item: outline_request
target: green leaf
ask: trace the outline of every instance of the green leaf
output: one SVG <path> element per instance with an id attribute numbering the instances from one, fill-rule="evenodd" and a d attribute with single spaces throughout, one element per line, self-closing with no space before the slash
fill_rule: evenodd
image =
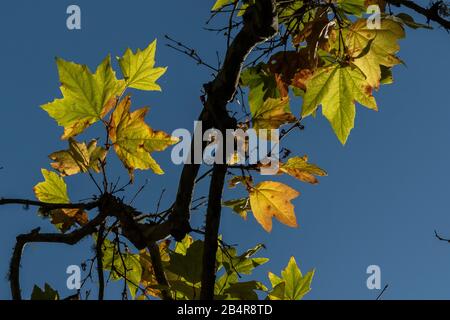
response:
<path id="1" fill-rule="evenodd" d="M 111 271 L 111 279 L 115 281 L 126 279 L 133 300 L 140 284 L 143 271 L 140 261 L 140 254 L 120 253 L 115 243 L 112 242 L 107 239 L 104 239 L 102 250 L 103 257 L 102 258 L 104 269 Z"/>
<path id="2" fill-rule="evenodd" d="M 135 54 L 131 49 L 127 49 L 122 58 L 118 58 L 120 66 L 128 87 L 148 91 L 161 91 L 160 86 L 155 82 L 166 72 L 167 68 L 158 67 L 154 68 L 155 62 L 155 57 L 157 42 L 155 39 L 145 50 L 138 49 Z"/>
<path id="3" fill-rule="evenodd" d="M 70 202 L 67 191 L 67 186 L 63 179 L 57 174 L 42 168 L 41 172 L 44 177 L 45 181 L 39 183 L 34 187 L 34 191 L 37 199 L 42 202 L 48 203 L 63 204 L 67 204 Z"/>
<path id="4" fill-rule="evenodd" d="M 278 89 L 276 79 L 273 74 L 269 70 L 266 64 L 261 63 L 254 67 L 250 67 L 244 70 L 241 75 L 241 82 L 243 86 L 249 87 L 249 99 L 250 110 L 253 115 L 257 114 L 259 109 L 263 106 L 265 100 L 272 98 L 277 99 L 281 98 L 280 90 Z M 289 108 L 288 106 L 284 108 Z"/>
<path id="5" fill-rule="evenodd" d="M 64 127 L 64 134 L 61 139 L 67 139 L 77 135 L 84 131 L 87 127 L 100 120 L 109 112 L 124 89 L 124 82 L 117 80 L 115 73 L 111 67 L 109 55 L 100 65 L 97 70 L 93 75 L 87 66 L 65 61 L 59 58 L 56 60 L 58 68 L 61 85 L 61 91 L 64 98 L 55 100 L 52 102 L 42 106 L 42 107 L 60 126 Z"/>
<path id="6" fill-rule="evenodd" d="M 70 137 L 69 142 L 69 149 L 56 152 L 51 154 L 49 158 L 56 162 L 51 164 L 52 167 L 60 172 L 64 176 L 70 176 L 82 172 L 87 172 L 92 169 L 95 172 L 100 172 L 100 162 L 105 160 L 107 152 L 104 148 L 97 146 L 97 140 L 93 140 L 87 145 L 84 143 L 79 143 Z"/>
<path id="7" fill-rule="evenodd" d="M 43 291 L 40 287 L 39 287 L 35 285 L 32 292 L 31 299 L 32 300 L 59 300 L 59 295 L 57 291 L 53 289 L 50 285 L 46 283 Z"/>
<path id="8" fill-rule="evenodd" d="M 250 205 L 250 204 L 248 196 L 247 198 L 242 198 L 223 202 L 223 205 L 230 208 L 245 220 L 247 219 L 247 212 L 251 210 Z"/>
<path id="9" fill-rule="evenodd" d="M 335 133 L 342 144 L 345 144 L 350 133 L 354 126 L 355 114 L 355 101 L 373 110 L 377 110 L 376 102 L 372 94 L 372 88 L 366 81 L 365 77 L 359 69 L 349 66 L 343 66 L 336 64 L 328 67 L 318 69 L 314 76 L 308 81 L 302 109 L 302 116 L 305 117 L 314 113 L 319 105 L 322 105 L 322 112 L 331 124 Z"/>
<path id="10" fill-rule="evenodd" d="M 195 284 L 201 281 L 202 268 L 201 268 L 203 256 L 203 241 L 197 240 L 190 245 L 186 251 L 185 255 L 178 253 L 174 252 L 170 252 L 170 263 L 167 267 L 167 270 L 183 278 L 191 284 Z"/>
<path id="11" fill-rule="evenodd" d="M 145 123 L 144 119 L 148 111 L 148 108 L 143 108 L 130 113 L 131 101 L 130 97 L 125 97 L 111 115 L 111 124 L 110 137 L 117 155 L 129 172 L 132 181 L 134 178 L 134 169 L 146 170 L 151 169 L 155 173 L 160 175 L 164 172 L 150 154 L 156 151 L 163 151 L 169 146 L 178 142 L 178 139 L 173 137 L 162 131 L 156 131 L 151 128 Z"/>
<path id="12" fill-rule="evenodd" d="M 366 12 L 366 3 L 365 5 L 366 0 L 339 0 L 337 1 L 338 5 L 338 8 L 342 9 L 346 13 L 360 17 Z"/>
<path id="13" fill-rule="evenodd" d="M 258 253 L 262 249 L 266 247 L 260 243 L 256 246 L 248 250 L 242 254 L 238 256 L 235 248 L 222 248 L 218 253 L 217 259 L 218 263 L 223 265 L 227 273 L 230 275 L 234 273 L 241 275 L 241 274 L 250 275 L 256 267 L 260 266 L 268 262 L 270 259 L 259 257 L 253 258 L 254 255 Z"/>
<path id="14" fill-rule="evenodd" d="M 232 283 L 228 288 L 224 290 L 224 294 L 228 295 L 227 300 L 258 300 L 258 294 L 254 291 L 267 291 L 267 289 L 262 283 L 255 281 L 247 281 L 249 282 L 244 282 Z"/>
<path id="15" fill-rule="evenodd" d="M 311 285 L 312 279 L 314 275 L 314 270 L 309 272 L 303 277 L 302 274 L 296 262 L 294 257 L 291 258 L 286 268 L 281 272 L 282 278 L 285 283 L 285 290 L 284 299 L 289 300 L 299 300 L 303 298 L 311 289 Z"/>
<path id="16" fill-rule="evenodd" d="M 188 249 L 192 244 L 194 242 L 193 238 L 189 235 L 186 235 L 184 239 L 180 242 L 177 242 L 174 251 L 182 255 L 186 255 Z"/>

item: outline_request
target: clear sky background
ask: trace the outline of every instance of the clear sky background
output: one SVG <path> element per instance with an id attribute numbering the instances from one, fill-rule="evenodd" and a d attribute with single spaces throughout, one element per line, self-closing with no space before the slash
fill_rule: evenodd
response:
<path id="1" fill-rule="evenodd" d="M 267 280 L 268 270 L 278 273 L 294 255 L 302 270 L 317 269 L 309 299 L 374 299 L 380 291 L 369 291 L 366 286 L 366 267 L 375 263 L 381 267 L 383 284 L 389 284 L 385 299 L 450 299 L 450 245 L 434 239 L 434 229 L 450 237 L 450 147 L 450 106 L 449 102 L 450 36 L 443 29 L 415 31 L 408 29 L 400 55 L 407 65 L 395 67 L 395 85 L 382 87 L 376 95 L 381 110 L 377 113 L 358 106 L 356 125 L 345 148 L 341 146 L 323 116 L 305 121 L 306 130 L 290 136 L 286 144 L 299 155 L 307 154 L 312 161 L 329 171 L 329 177 L 323 178 L 318 186 L 310 186 L 288 178 L 280 178 L 303 193 L 294 201 L 300 229 L 291 229 L 275 222 L 272 234 L 266 234 L 251 216 L 246 222 L 224 209 L 221 232 L 228 243 L 239 243 L 241 251 L 262 242 L 268 249 L 261 254 L 272 259 L 252 277 Z M 223 36 L 202 29 L 214 0 L 178 1 L 111 0 L 45 1 L 2 1 L 0 13 L 0 93 L 0 168 L 0 197 L 34 198 L 32 187 L 42 180 L 40 168 L 49 168 L 48 154 L 66 147 L 65 143 L 59 140 L 62 130 L 39 106 L 60 96 L 55 56 L 87 64 L 93 69 L 109 52 L 114 56 L 121 55 L 127 47 L 142 48 L 158 37 L 157 65 L 170 67 L 160 82 L 164 92 L 133 92 L 134 107 L 152 106 L 147 120 L 152 127 L 170 132 L 177 128 L 191 128 L 202 107 L 199 99 L 202 84 L 211 79 L 211 72 L 165 46 L 167 34 L 195 48 L 205 60 L 216 63 L 216 51 L 223 54 L 226 42 Z M 57 245 L 31 245 L 25 249 L 21 279 L 24 298 L 30 296 L 33 285 L 48 282 L 65 296 L 66 267 L 92 257 L 92 241 L 87 239 L 76 247 Z M 0 207 L 0 299 L 9 299 L 8 266 L 16 236 L 41 225 L 43 231 L 54 232 L 54 227 L 37 216 L 35 208 L 26 211 L 19 207 Z M 137 182 L 126 195 L 130 196 L 148 179 L 148 186 L 134 204 L 143 211 L 153 211 L 162 188 L 167 189 L 164 205 L 169 206 L 173 201 L 181 168 L 170 163 L 170 151 L 154 155 L 166 171 L 166 176 L 158 177 L 149 172 L 138 174 Z M 91 196 L 96 191 L 87 177 L 67 178 L 71 200 L 78 201 Z M 82 31 L 69 31 L 66 27 L 66 7 L 74 2 L 82 8 Z M 126 174 L 118 160 L 112 162 L 112 175 L 126 181 Z M 114 284 L 108 298 L 120 298 L 120 288 Z M 203 222 L 204 210 L 194 213 L 194 225 Z M 292 103 L 292 112 L 299 114 L 301 105 L 299 101 Z M 198 196 L 205 195 L 207 183 L 199 185 Z M 94 128 L 87 132 L 91 137 L 101 133 Z M 231 199 L 235 194 L 227 192 L 224 199 Z"/>

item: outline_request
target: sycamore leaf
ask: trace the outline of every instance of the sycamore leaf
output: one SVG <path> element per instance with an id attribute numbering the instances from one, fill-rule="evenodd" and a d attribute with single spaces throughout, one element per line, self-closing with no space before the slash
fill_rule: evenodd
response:
<path id="1" fill-rule="evenodd" d="M 42 202 L 60 204 L 66 204 L 71 203 L 67 193 L 67 186 L 62 178 L 55 173 L 44 169 L 42 169 L 42 173 L 46 181 L 38 183 L 34 188 L 34 191 L 37 199 Z M 40 212 L 45 216 L 50 216 L 52 224 L 54 224 L 60 231 L 64 233 L 72 227 L 76 222 L 80 225 L 85 225 L 88 221 L 88 215 L 84 210 L 78 209 L 57 209 L 46 212 L 41 209 Z"/>
<path id="2" fill-rule="evenodd" d="M 70 137 L 69 142 L 69 149 L 53 153 L 48 157 L 54 161 L 51 165 L 52 167 L 60 172 L 62 176 L 70 176 L 82 172 L 87 172 L 88 170 L 92 170 L 96 172 L 100 172 L 100 162 L 104 161 L 107 151 L 103 148 L 97 146 L 97 140 L 93 140 L 87 145 L 84 143 L 79 143 Z"/>
<path id="3" fill-rule="evenodd" d="M 187 281 L 193 286 L 201 281 L 201 277 L 202 269 L 198 267 L 202 264 L 203 254 L 203 241 L 197 240 L 190 245 L 187 249 L 185 255 L 178 253 L 174 252 L 170 252 L 170 263 L 167 267 L 167 270 L 176 275 L 183 278 Z"/>
<path id="4" fill-rule="evenodd" d="M 378 88 L 380 84 L 381 74 L 380 66 L 392 67 L 402 62 L 395 55 L 400 49 L 398 42 L 399 39 L 404 38 L 405 34 L 404 30 L 401 24 L 391 19 L 381 19 L 381 28 L 368 28 L 366 19 L 360 19 L 351 26 L 346 36 L 346 44 L 351 56 L 356 58 L 352 61 L 365 75 L 368 84 L 374 88 Z M 365 55 L 360 55 L 369 45 L 370 49 Z"/>
<path id="5" fill-rule="evenodd" d="M 132 297 L 134 298 L 138 289 L 138 285 L 140 284 L 142 275 L 142 266 L 140 262 L 140 255 L 122 252 L 120 253 L 115 243 L 108 240 L 109 239 L 104 239 L 102 246 L 102 258 L 104 269 L 111 271 L 110 278 L 115 281 L 121 280 L 126 278 L 129 290 Z"/>
<path id="6" fill-rule="evenodd" d="M 177 242 L 175 248 L 174 252 L 182 255 L 186 255 L 188 249 L 192 244 L 194 241 L 194 240 L 190 235 L 186 235 L 184 239 L 181 242 Z"/>
<path id="7" fill-rule="evenodd" d="M 128 87 L 148 91 L 161 91 L 160 86 L 155 82 L 166 72 L 167 68 L 158 67 L 154 68 L 155 62 L 155 57 L 157 41 L 155 39 L 145 50 L 138 49 L 135 54 L 131 49 L 127 49 L 122 58 L 118 58 L 120 66 Z"/>
<path id="8" fill-rule="evenodd" d="M 250 201 L 252 212 L 256 219 L 267 232 L 272 231 L 272 217 L 276 218 L 282 223 L 291 227 L 297 227 L 296 217 L 294 211 L 294 207 L 290 201 L 291 200 L 299 196 L 300 193 L 286 185 L 278 182 L 267 181 L 259 184 L 250 191 Z"/>
<path id="9" fill-rule="evenodd" d="M 42 168 L 41 172 L 44 177 L 45 181 L 39 183 L 34 187 L 34 191 L 37 199 L 42 202 L 48 203 L 61 204 L 67 204 L 70 202 L 67 191 L 67 186 L 63 179 L 57 174 Z"/>
<path id="10" fill-rule="evenodd" d="M 84 131 L 87 127 L 100 120 L 109 112 L 124 89 L 124 82 L 117 80 L 115 73 L 112 68 L 109 55 L 100 65 L 97 70 L 93 75 L 87 66 L 65 61 L 61 59 L 57 58 L 57 63 L 61 85 L 61 91 L 64 98 L 60 99 L 56 99 L 52 102 L 41 107 L 64 128 L 64 134 L 61 139 L 67 139 L 77 135 Z"/>
<path id="11" fill-rule="evenodd" d="M 368 0 L 337 0 L 338 8 L 342 9 L 346 13 L 360 17 L 365 13 L 366 13 L 366 1 Z"/>
<path id="12" fill-rule="evenodd" d="M 314 269 L 303 276 L 296 262 L 294 257 L 291 257 L 289 262 L 287 266 L 281 273 L 281 277 L 269 272 L 268 276 L 270 281 L 272 285 L 272 289 L 270 293 L 269 291 L 268 298 L 271 300 L 301 300 L 311 289 L 311 285 L 314 274 Z"/>
<path id="13" fill-rule="evenodd" d="M 59 300 L 59 295 L 57 291 L 53 289 L 50 285 L 46 283 L 43 291 L 40 287 L 39 287 L 35 285 L 32 292 L 31 299 L 32 300 Z"/>
<path id="14" fill-rule="evenodd" d="M 314 113 L 319 105 L 322 105 L 322 113 L 328 119 L 332 126 L 335 133 L 342 144 L 345 144 L 350 133 L 354 126 L 355 114 L 355 101 L 373 110 L 377 110 L 376 102 L 372 94 L 372 88 L 367 82 L 361 71 L 356 68 L 336 64 L 328 67 L 318 69 L 314 76 L 308 81 L 307 88 L 303 101 L 302 116 L 305 117 Z"/>
<path id="15" fill-rule="evenodd" d="M 223 202 L 223 205 L 230 208 L 245 220 L 247 219 L 247 212 L 251 210 L 250 205 L 249 198 L 243 198 L 239 199 L 231 200 Z"/>
<path id="16" fill-rule="evenodd" d="M 163 174 L 164 172 L 150 154 L 151 152 L 164 150 L 169 146 L 178 142 L 178 140 L 164 132 L 154 130 L 147 125 L 144 120 L 145 116 L 148 112 L 148 108 L 143 108 L 130 113 L 131 100 L 130 97 L 125 97 L 111 115 L 111 124 L 110 137 L 119 158 L 128 170 L 132 181 L 134 177 L 133 173 L 135 169 L 146 170 L 150 169 L 157 174 Z"/>
<path id="17" fill-rule="evenodd" d="M 230 284 L 228 288 L 224 290 L 224 294 L 228 295 L 227 300 L 258 300 L 258 294 L 254 291 L 267 291 L 267 289 L 262 283 L 255 281 L 249 281 L 247 282 L 238 282 Z"/>
<path id="18" fill-rule="evenodd" d="M 296 262 L 294 257 L 291 258 L 286 268 L 281 272 L 282 278 L 285 282 L 285 299 L 290 300 L 299 300 L 312 289 L 310 287 L 314 274 L 314 270 L 309 272 L 304 276 L 302 274 Z"/>
<path id="19" fill-rule="evenodd" d="M 314 176 L 327 176 L 326 171 L 313 164 L 308 163 L 307 155 L 303 157 L 295 157 L 288 159 L 288 161 L 280 166 L 280 172 L 285 173 L 294 177 L 301 181 L 313 184 L 318 184 L 318 179 Z"/>
<path id="20" fill-rule="evenodd" d="M 273 73 L 269 70 L 269 66 L 265 64 L 261 63 L 254 67 L 250 67 L 244 70 L 241 74 L 241 82 L 243 86 L 249 87 L 249 93 L 248 98 L 250 109 L 252 115 L 256 114 L 257 110 L 263 105 L 264 101 L 270 98 L 281 98 L 281 93 L 277 83 L 277 80 Z"/>
<path id="21" fill-rule="evenodd" d="M 255 130 L 264 129 L 278 129 L 282 125 L 288 123 L 292 123 L 297 120 L 295 116 L 290 112 L 289 107 L 289 98 L 287 97 L 285 98 L 276 99 L 270 98 L 266 99 L 263 104 L 257 107 L 251 108 L 253 127 Z"/>

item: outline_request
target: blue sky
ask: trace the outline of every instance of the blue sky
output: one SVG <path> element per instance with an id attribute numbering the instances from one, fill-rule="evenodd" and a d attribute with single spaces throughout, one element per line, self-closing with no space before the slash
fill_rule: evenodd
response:
<path id="1" fill-rule="evenodd" d="M 302 270 L 317 269 L 309 299 L 373 299 L 380 293 L 366 288 L 366 267 L 373 264 L 381 266 L 382 283 L 390 286 L 384 296 L 388 299 L 450 299 L 450 246 L 434 239 L 434 228 L 450 237 L 449 168 L 450 111 L 449 96 L 450 46 L 449 35 L 441 29 L 416 31 L 408 29 L 400 54 L 406 65 L 394 68 L 395 84 L 381 88 L 376 95 L 381 110 L 377 113 L 358 106 L 355 127 L 346 146 L 341 146 L 324 117 L 304 121 L 307 130 L 290 135 L 286 145 L 300 155 L 307 154 L 311 161 L 326 169 L 329 174 L 318 186 L 309 186 L 288 178 L 279 179 L 299 190 L 302 195 L 294 201 L 300 229 L 290 229 L 275 222 L 272 234 L 266 234 L 251 216 L 246 222 L 224 209 L 221 232 L 228 243 L 239 243 L 242 250 L 262 242 L 268 247 L 262 254 L 272 260 L 253 276 L 266 282 L 268 270 L 278 273 L 294 255 Z M 32 187 L 41 180 L 40 168 L 49 168 L 48 154 L 66 147 L 59 137 L 63 131 L 38 106 L 60 96 L 54 56 L 87 64 L 93 69 L 109 52 L 114 56 L 121 55 L 127 47 L 142 48 L 158 38 L 157 64 L 170 67 L 161 81 L 162 93 L 133 92 L 134 107 L 149 105 L 151 110 L 147 120 L 155 128 L 170 132 L 177 128 L 191 128 L 201 109 L 200 99 L 202 84 L 211 79 L 211 72 L 163 45 L 167 34 L 196 48 L 205 60 L 216 63 L 216 51 L 223 53 L 226 42 L 223 36 L 203 30 L 213 1 L 204 1 L 201 5 L 186 1 L 120 1 L 116 0 L 76 1 L 82 11 L 82 31 L 68 31 L 65 25 L 66 9 L 73 1 L 3 1 L 0 16 L 1 51 L 0 162 L 0 197 L 33 198 Z M 76 264 L 92 256 L 92 241 L 88 239 L 76 247 L 53 245 L 31 245 L 25 249 L 21 279 L 25 298 L 29 297 L 34 284 L 42 285 L 47 281 L 64 295 L 71 294 L 65 287 L 67 265 Z M 0 207 L 0 299 L 10 298 L 7 276 L 9 260 L 16 236 L 40 225 L 44 231 L 54 232 L 54 227 L 37 216 L 34 208 L 26 211 L 19 207 Z M 148 179 L 148 186 L 134 204 L 141 210 L 153 211 L 162 188 L 167 188 L 164 205 L 170 205 L 176 190 L 181 167 L 170 164 L 170 151 L 155 156 L 166 171 L 166 176 L 158 177 L 149 172 L 138 174 L 137 184 L 126 193 L 130 196 Z M 83 176 L 68 179 L 70 197 L 75 201 L 89 197 L 96 192 L 91 182 Z M 115 159 L 111 169 L 113 177 L 121 176 L 126 181 L 126 173 Z M 113 285 L 108 298 L 120 298 L 120 287 Z M 203 222 L 203 210 L 193 214 L 194 225 Z M 196 195 L 206 194 L 207 183 L 202 182 Z M 299 115 L 301 102 L 292 103 L 292 111 Z M 89 138 L 101 133 L 94 128 L 89 132 Z M 235 194 L 227 192 L 224 199 L 231 199 Z"/>

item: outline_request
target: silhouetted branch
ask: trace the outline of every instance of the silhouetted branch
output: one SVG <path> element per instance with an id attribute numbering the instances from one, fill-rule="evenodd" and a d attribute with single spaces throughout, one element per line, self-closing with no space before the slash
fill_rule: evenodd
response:
<path id="1" fill-rule="evenodd" d="M 428 22 L 432 21 L 436 22 L 446 29 L 446 30 L 450 30 L 450 21 L 447 20 L 440 16 L 439 9 L 441 5 L 446 7 L 446 4 L 442 1 L 437 1 L 428 8 L 423 7 L 419 5 L 413 1 L 407 0 L 387 0 L 386 2 L 390 4 L 398 7 L 403 6 L 413 10 L 418 13 L 426 17 Z"/>

